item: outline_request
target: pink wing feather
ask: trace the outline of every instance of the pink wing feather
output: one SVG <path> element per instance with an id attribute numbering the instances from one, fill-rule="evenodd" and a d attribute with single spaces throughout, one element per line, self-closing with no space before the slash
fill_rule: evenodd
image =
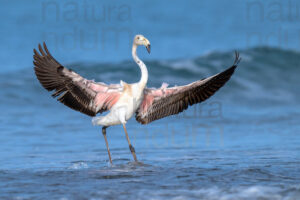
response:
<path id="1" fill-rule="evenodd" d="M 234 62 L 233 66 L 222 72 L 208 78 L 197 81 L 187 85 L 168 88 L 166 84 L 163 84 L 161 88 L 157 89 L 152 89 L 146 88 L 144 91 L 144 99 L 136 113 L 136 120 L 143 124 L 147 124 L 158 119 L 171 115 L 177 114 L 185 110 L 191 105 L 202 102 L 210 97 L 228 81 L 234 72 L 240 60 L 238 53 L 236 51 L 236 58 Z"/>
<path id="2" fill-rule="evenodd" d="M 58 97 L 58 100 L 67 106 L 73 109 L 81 112 L 90 116 L 94 116 L 98 113 L 101 113 L 108 110 L 119 100 L 121 92 L 124 88 L 118 84 L 111 85 L 107 85 L 103 83 L 97 83 L 93 81 L 84 78 L 75 72 L 64 67 L 58 62 L 54 59 L 48 50 L 46 45 L 44 42 L 44 50 L 39 44 L 39 49 L 40 53 L 34 49 L 34 57 L 35 73 L 42 86 L 49 91 L 55 91 L 52 95 L 54 97 Z"/>

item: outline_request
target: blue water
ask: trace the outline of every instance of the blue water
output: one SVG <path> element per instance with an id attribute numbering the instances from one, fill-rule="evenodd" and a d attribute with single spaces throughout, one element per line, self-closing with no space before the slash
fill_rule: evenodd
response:
<path id="1" fill-rule="evenodd" d="M 298 38 L 298 9 L 300 5 L 297 1 L 231 1 L 196 1 L 148 2 L 132 1 L 128 3 L 103 1 L 19 1 L 2 3 L 0 9 L 1 25 L 0 38 L 0 55 L 1 61 L 0 88 L 0 199 L 296 199 L 300 198 L 300 95 L 299 91 L 300 57 Z M 159 87 L 163 81 L 173 85 L 185 84 L 218 73 L 233 64 L 235 48 L 240 51 L 242 61 L 230 81 L 208 101 L 190 108 L 182 114 L 159 120 L 145 126 L 139 124 L 133 119 L 128 122 L 127 128 L 140 163 L 133 162 L 124 133 L 121 126 L 109 127 L 107 132 L 114 165 L 110 165 L 100 127 L 92 127 L 90 118 L 72 110 L 57 102 L 40 85 L 36 79 L 32 67 L 32 50 L 39 42 L 46 41 L 53 56 L 63 64 L 88 78 L 108 83 L 118 83 L 121 79 L 127 82 L 139 81 L 139 68 L 131 61 L 130 48 L 131 40 L 136 33 L 143 33 L 151 41 L 152 51 L 149 56 L 143 48 L 139 49 L 139 54 L 149 68 L 149 87 Z M 122 27 L 129 31 L 116 36 L 109 34 L 102 40 L 102 33 L 113 27 Z M 252 31 L 259 32 L 261 39 L 246 41 Z M 91 20 L 92 6 L 98 14 L 97 20 Z M 80 31 L 92 35 L 81 40 Z M 276 37 L 276 30 L 282 30 L 284 36 Z M 98 41 L 93 36 L 93 31 L 98 31 Z M 51 3 L 51 7 L 42 7 L 46 3 Z M 110 6 L 116 6 L 109 15 Z M 72 35 L 74 28 L 79 32 Z M 77 6 L 77 11 L 71 11 Z"/>

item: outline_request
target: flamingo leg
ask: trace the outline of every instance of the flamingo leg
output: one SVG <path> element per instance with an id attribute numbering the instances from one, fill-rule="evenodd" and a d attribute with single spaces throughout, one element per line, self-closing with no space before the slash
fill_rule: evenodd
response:
<path id="1" fill-rule="evenodd" d="M 129 138 L 125 124 L 123 124 L 123 126 L 126 136 L 127 142 L 128 140 L 129 148 L 130 150 L 132 155 L 133 155 L 134 160 L 137 162 L 137 159 L 134 147 L 132 146 Z"/>
<path id="2" fill-rule="evenodd" d="M 108 126 L 103 126 L 102 129 L 102 133 L 104 137 L 107 149 L 110 162 L 112 165 L 112 160 L 109 147 L 106 135 L 106 128 L 108 128 Z"/>

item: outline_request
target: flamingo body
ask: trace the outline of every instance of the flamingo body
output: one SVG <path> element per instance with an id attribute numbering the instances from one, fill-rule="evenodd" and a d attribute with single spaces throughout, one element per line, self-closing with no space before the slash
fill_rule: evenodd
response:
<path id="1" fill-rule="evenodd" d="M 104 116 L 94 117 L 91 122 L 95 125 L 106 126 L 110 126 L 114 125 L 123 124 L 127 122 L 135 113 L 136 111 L 139 107 L 142 102 L 144 96 L 143 95 L 143 88 L 137 83 L 132 84 L 128 84 L 123 81 L 121 81 L 120 85 L 124 86 L 123 87 L 122 93 L 117 101 L 115 101 L 108 114 Z"/>

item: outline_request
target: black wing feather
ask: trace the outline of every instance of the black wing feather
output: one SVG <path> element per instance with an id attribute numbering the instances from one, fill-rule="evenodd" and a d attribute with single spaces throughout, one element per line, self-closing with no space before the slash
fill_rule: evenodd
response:
<path id="1" fill-rule="evenodd" d="M 148 108 L 146 113 L 143 113 L 143 109 L 139 109 L 136 114 L 136 120 L 143 124 L 147 124 L 151 122 L 165 117 L 171 115 L 177 114 L 185 110 L 190 106 L 194 104 L 199 103 L 204 101 L 210 97 L 224 85 L 230 78 L 234 72 L 237 66 L 240 61 L 239 54 L 240 53 L 236 52 L 236 57 L 233 66 L 222 72 L 211 77 L 204 79 L 200 80 L 185 86 L 181 86 L 178 91 L 166 96 L 161 98 L 155 99 L 150 107 Z M 166 89 L 172 89 L 171 87 Z"/>
<path id="2" fill-rule="evenodd" d="M 95 116 L 97 112 L 97 108 L 93 105 L 93 101 L 96 95 L 96 92 L 88 88 L 87 85 L 86 80 L 76 73 L 64 67 L 58 62 L 54 59 L 48 50 L 46 45 L 47 44 L 43 43 L 44 50 L 41 45 L 38 46 L 39 52 L 34 48 L 34 68 L 37 78 L 43 87 L 49 91 L 54 91 L 51 97 L 58 97 L 57 100 L 61 102 L 65 105 L 73 109 L 81 112 L 90 116 Z"/>

